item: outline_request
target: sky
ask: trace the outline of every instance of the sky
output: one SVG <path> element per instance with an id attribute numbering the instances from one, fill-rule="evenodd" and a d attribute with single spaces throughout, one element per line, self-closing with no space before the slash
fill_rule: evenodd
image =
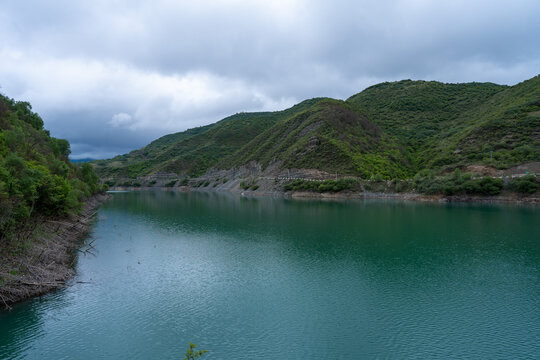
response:
<path id="1" fill-rule="evenodd" d="M 512 85 L 540 74 L 540 1 L 536 0 L 432 0 L 379 0 L 375 1 L 279 0 L 265 1 L 227 0 L 162 0 L 142 1 L 134 0 L 26 1 L 0 0 L 0 93 L 15 99 L 30 102 L 34 111 L 41 115 L 52 136 L 70 140 L 73 158 L 106 158 L 142 147 L 160 136 L 215 122 L 233 113 L 285 109 L 305 99 L 324 96 L 345 99 L 373 84 L 404 79 L 435 80 L 445 82 L 491 82 Z"/>

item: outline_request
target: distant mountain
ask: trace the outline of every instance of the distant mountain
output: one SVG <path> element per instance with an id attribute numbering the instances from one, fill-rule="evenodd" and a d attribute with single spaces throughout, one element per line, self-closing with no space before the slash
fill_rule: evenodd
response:
<path id="1" fill-rule="evenodd" d="M 79 159 L 70 159 L 70 162 L 73 163 L 83 163 L 90 162 L 95 160 L 97 159 L 91 158 L 81 158 Z"/>
<path id="2" fill-rule="evenodd" d="M 363 177 L 379 175 L 385 178 L 409 178 L 422 169 L 433 169 L 440 172 L 470 165 L 481 165 L 503 168 L 540 160 L 540 75 L 514 86 L 505 86 L 487 83 L 444 84 L 439 82 L 406 80 L 379 84 L 368 88 L 344 101 L 323 98 L 309 99 L 284 111 L 236 114 L 213 124 L 162 137 L 142 149 L 108 160 L 93 161 L 101 177 L 134 177 L 161 172 L 198 176 L 213 168 L 227 169 L 254 161 L 262 165 L 277 164 L 282 168 L 303 168 Z"/>

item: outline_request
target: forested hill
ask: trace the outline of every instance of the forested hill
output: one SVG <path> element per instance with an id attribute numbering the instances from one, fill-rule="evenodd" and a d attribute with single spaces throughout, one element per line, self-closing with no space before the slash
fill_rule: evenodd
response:
<path id="1" fill-rule="evenodd" d="M 505 86 L 488 83 L 447 84 L 433 81 L 417 81 L 407 80 L 383 83 L 370 87 L 344 101 L 322 98 L 307 100 L 287 110 L 275 112 L 237 114 L 213 124 L 160 138 L 144 148 L 112 159 L 94 162 L 97 172 L 103 177 L 137 177 L 161 172 L 192 176 L 201 175 L 211 167 L 226 169 L 255 161 L 264 167 L 270 164 L 278 164 L 282 168 L 307 168 L 363 177 L 381 176 L 385 178 L 409 178 L 423 169 L 445 172 L 471 165 L 481 165 L 502 169 L 525 163 L 540 161 L 540 75 L 514 86 Z"/>
<path id="2" fill-rule="evenodd" d="M 347 100 L 359 112 L 364 114 L 388 133 L 398 137 L 413 157 L 416 169 L 452 167 L 473 164 L 480 164 L 503 168 L 531 161 L 540 161 L 540 75 L 511 87 L 487 83 L 445 84 L 437 82 L 413 81 L 408 80 L 390 83 L 384 83 L 369 88 Z"/>
<path id="3" fill-rule="evenodd" d="M 90 164 L 80 166 L 72 165 L 68 159 L 70 145 L 67 140 L 51 137 L 48 131 L 43 128 L 43 122 L 39 115 L 33 112 L 31 106 L 28 102 L 15 101 L 0 94 L 0 246 L 12 233 L 21 229 L 29 219 L 39 216 L 56 216 L 78 211 L 83 201 L 98 190 L 98 178 Z"/>

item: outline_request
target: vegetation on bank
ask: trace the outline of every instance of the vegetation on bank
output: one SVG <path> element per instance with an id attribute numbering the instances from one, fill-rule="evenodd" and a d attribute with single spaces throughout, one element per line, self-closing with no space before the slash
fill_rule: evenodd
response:
<path id="1" fill-rule="evenodd" d="M 425 170 L 415 176 L 413 184 L 417 191 L 424 194 L 433 195 L 437 194 L 452 195 L 460 194 L 481 195 L 498 195 L 502 190 L 504 185 L 503 180 L 499 178 L 485 177 L 478 179 L 473 179 L 470 173 L 463 174 L 458 170 L 448 175 L 441 178 L 435 177 L 433 172 Z"/>
<path id="2" fill-rule="evenodd" d="M 540 180 L 534 175 L 527 175 L 522 177 L 504 180 L 500 178 L 486 177 L 474 178 L 471 173 L 462 173 L 460 169 L 441 177 L 436 175 L 434 171 L 425 170 L 420 172 L 411 180 L 399 180 L 387 181 L 378 176 L 368 180 L 361 180 L 352 178 L 318 181 L 298 179 L 284 185 L 282 189 L 286 192 L 291 191 L 332 192 L 351 191 L 360 192 L 364 191 L 373 192 L 391 192 L 395 193 L 410 192 L 415 192 L 428 195 L 483 195 L 490 196 L 499 195 L 503 190 L 524 195 L 536 194 L 540 188 Z"/>
<path id="3" fill-rule="evenodd" d="M 375 85 L 344 101 L 322 98 L 307 100 L 284 111 L 236 114 L 213 124 L 162 137 L 142 149 L 108 160 L 94 161 L 99 176 L 118 178 L 136 178 L 158 173 L 171 173 L 181 177 L 198 177 L 211 168 L 226 169 L 242 166 L 276 166 L 282 169 L 316 169 L 331 173 L 368 179 L 378 176 L 384 179 L 411 179 L 417 174 L 425 170 L 433 171 L 436 176 L 472 165 L 479 165 L 502 169 L 529 162 L 540 162 L 540 75 L 514 86 L 505 86 L 487 83 L 446 84 L 433 81 L 417 81 L 407 80 Z"/>
<path id="4" fill-rule="evenodd" d="M 346 190 L 353 190 L 358 188 L 359 183 L 358 179 L 346 178 L 345 179 L 313 181 L 298 179 L 288 184 L 283 187 L 284 191 L 310 191 L 323 193 L 324 192 L 338 192 Z"/>
<path id="5" fill-rule="evenodd" d="M 51 137 L 49 132 L 43 128 L 43 121 L 38 114 L 34 113 L 29 102 L 16 101 L 0 94 L 0 244 L 25 227 L 29 219 L 40 216 L 49 216 L 65 215 L 79 210 L 83 201 L 100 190 L 98 177 L 90 164 L 73 165 L 69 160 L 70 145 L 67 140 Z"/>

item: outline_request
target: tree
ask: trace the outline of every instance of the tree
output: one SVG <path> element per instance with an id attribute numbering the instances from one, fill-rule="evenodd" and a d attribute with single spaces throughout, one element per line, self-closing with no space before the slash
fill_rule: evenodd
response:
<path id="1" fill-rule="evenodd" d="M 54 152 L 57 156 L 62 156 L 66 157 L 71 153 L 70 146 L 69 142 L 68 141 L 64 139 L 60 139 L 52 137 L 50 142 Z"/>
<path id="2" fill-rule="evenodd" d="M 86 163 L 82 164 L 81 169 L 81 170 L 84 183 L 85 182 L 89 185 L 92 193 L 98 191 L 98 186 L 99 178 L 90 164 Z"/>

